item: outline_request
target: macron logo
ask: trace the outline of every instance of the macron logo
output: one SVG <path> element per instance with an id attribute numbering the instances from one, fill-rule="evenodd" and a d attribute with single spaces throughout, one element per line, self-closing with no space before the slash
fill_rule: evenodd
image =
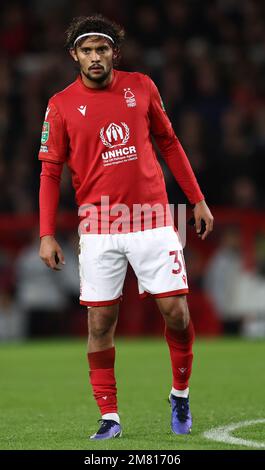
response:
<path id="1" fill-rule="evenodd" d="M 84 117 L 86 114 L 86 110 L 87 106 L 85 105 L 83 105 L 77 108 Z"/>
<path id="2" fill-rule="evenodd" d="M 187 279 L 185 275 L 183 273 L 182 279 L 185 284 L 187 284 Z"/>

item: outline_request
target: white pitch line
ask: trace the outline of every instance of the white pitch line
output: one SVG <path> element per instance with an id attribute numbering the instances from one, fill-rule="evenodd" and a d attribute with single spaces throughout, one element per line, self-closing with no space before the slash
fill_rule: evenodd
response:
<path id="1" fill-rule="evenodd" d="M 210 430 L 203 433 L 203 435 L 205 438 L 219 442 L 223 442 L 229 444 L 241 445 L 249 447 L 265 448 L 265 443 L 260 442 L 256 441 L 242 439 L 230 435 L 230 433 L 237 429 L 248 426 L 265 423 L 265 419 L 259 419 L 255 420 L 244 421 L 237 423 L 233 423 L 229 425 L 210 429 Z"/>

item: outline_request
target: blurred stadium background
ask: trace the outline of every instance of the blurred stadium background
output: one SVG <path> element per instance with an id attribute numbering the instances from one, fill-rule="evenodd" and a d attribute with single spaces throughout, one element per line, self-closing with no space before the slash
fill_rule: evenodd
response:
<path id="1" fill-rule="evenodd" d="M 61 188 L 60 211 L 58 218 L 58 239 L 64 248 L 67 264 L 62 272 L 53 272 L 43 265 L 38 256 L 38 196 L 40 165 L 37 158 L 43 117 L 49 97 L 69 84 L 77 75 L 70 57 L 64 48 L 64 32 L 72 17 L 99 12 L 124 25 L 127 32 L 127 39 L 119 69 L 148 73 L 159 87 L 166 109 L 174 128 L 188 155 L 203 191 L 215 217 L 215 231 L 206 242 L 199 242 L 192 229 L 188 229 L 188 242 L 185 251 L 190 287 L 189 304 L 197 335 L 209 337 L 230 334 L 257 337 L 265 337 L 265 188 L 264 184 L 265 132 L 265 9 L 263 0 L 166 0 L 162 1 L 82 0 L 1 0 L 0 59 L 1 69 L 0 92 L 0 341 L 55 336 L 86 336 L 86 311 L 78 305 L 79 285 L 77 259 L 77 211 L 74 201 L 69 173 L 65 168 Z M 117 334 L 130 336 L 161 335 L 164 326 L 152 299 L 138 300 L 136 281 L 130 269 L 126 281 Z M 163 167 L 165 173 L 170 203 L 187 203 L 167 169 Z"/>

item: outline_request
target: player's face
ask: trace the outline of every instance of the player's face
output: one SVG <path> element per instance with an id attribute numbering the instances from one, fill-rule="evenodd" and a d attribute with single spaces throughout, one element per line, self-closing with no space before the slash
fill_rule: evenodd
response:
<path id="1" fill-rule="evenodd" d="M 75 60 L 79 63 L 81 73 L 89 80 L 93 82 L 100 83 L 105 82 L 109 76 L 111 72 L 113 65 L 113 50 L 108 41 L 103 38 L 99 39 L 95 36 L 94 38 L 93 36 L 83 41 L 80 46 L 76 47 L 76 49 L 71 51 L 71 54 Z"/>

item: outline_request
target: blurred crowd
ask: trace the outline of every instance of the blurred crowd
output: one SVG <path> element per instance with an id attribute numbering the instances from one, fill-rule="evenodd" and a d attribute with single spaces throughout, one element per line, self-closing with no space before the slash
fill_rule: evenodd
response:
<path id="1" fill-rule="evenodd" d="M 184 146 L 209 205 L 219 205 L 247 209 L 265 209 L 265 188 L 263 180 L 265 141 L 265 8 L 263 0 L 111 0 L 74 0 L 2 0 L 0 26 L 0 66 L 1 70 L 0 91 L 0 213 L 27 214 L 38 210 L 38 196 L 40 165 L 37 158 L 42 124 L 48 99 L 53 94 L 62 89 L 75 79 L 77 72 L 71 59 L 64 47 L 64 33 L 71 19 L 76 16 L 101 13 L 123 25 L 126 31 L 126 41 L 123 48 L 120 69 L 148 73 L 157 84 L 167 111 L 177 135 Z M 69 172 L 65 169 L 62 180 L 60 205 L 61 209 L 76 209 Z M 187 202 L 161 160 L 166 179 L 170 203 Z M 209 276 L 205 282 L 209 289 L 213 276 Z M 7 299 L 1 299 L 2 304 L 8 305 Z M 0 251 L 0 264 L 4 257 Z M 21 302 L 19 291 L 16 298 Z"/>
<path id="2" fill-rule="evenodd" d="M 100 12 L 124 25 L 127 33 L 127 40 L 123 49 L 123 58 L 119 67 L 131 71 L 141 71 L 150 75 L 159 87 L 167 112 L 184 147 L 210 204 L 226 204 L 243 207 L 264 207 L 265 195 L 263 180 L 263 169 L 265 138 L 265 19 L 264 4 L 263 0 L 175 0 L 157 1 L 117 0 L 77 1 L 63 0 L 1 0 L 0 53 L 1 80 L 0 85 L 0 176 L 1 194 L 0 211 L 25 213 L 37 209 L 38 200 L 39 166 L 37 159 L 42 123 L 48 98 L 71 82 L 77 73 L 70 57 L 64 47 L 64 33 L 72 17 Z M 61 202 L 63 208 L 75 207 L 70 185 L 69 175 L 65 172 Z M 182 197 L 170 175 L 166 174 L 171 202 L 177 202 Z"/>

